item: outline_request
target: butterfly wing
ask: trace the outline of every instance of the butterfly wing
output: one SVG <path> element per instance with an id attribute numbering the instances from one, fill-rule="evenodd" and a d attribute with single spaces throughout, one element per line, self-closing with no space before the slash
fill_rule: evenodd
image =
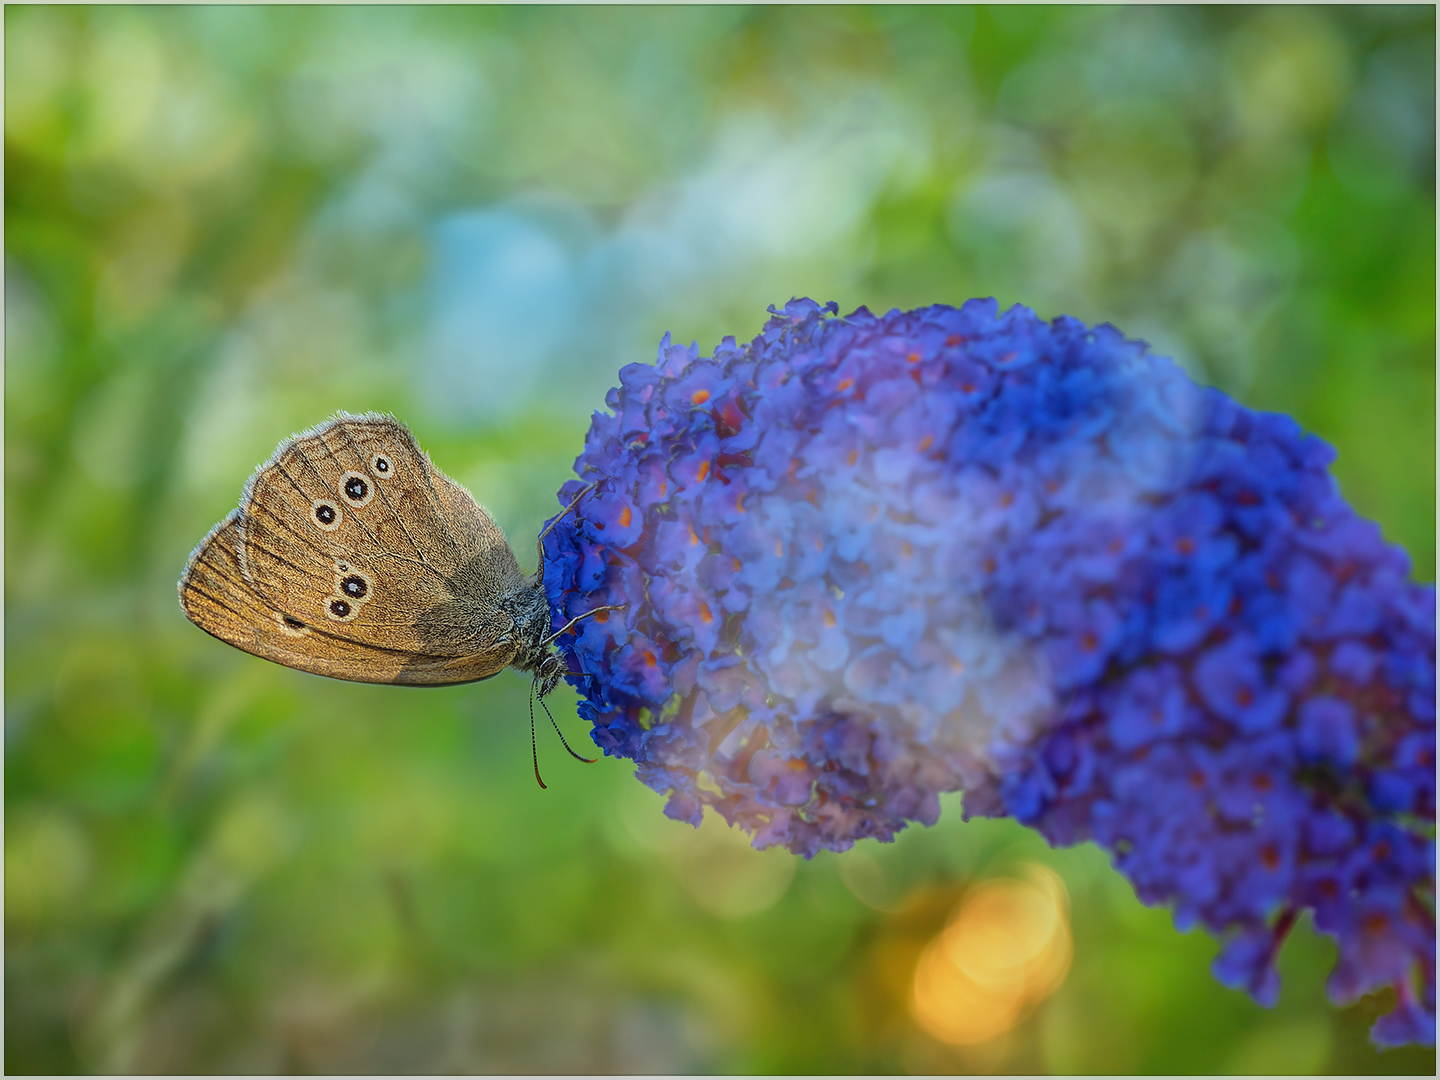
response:
<path id="1" fill-rule="evenodd" d="M 209 633 L 256 655 L 307 671 L 357 681 L 440 685 L 485 679 L 506 667 L 517 653 L 516 627 L 502 600 L 530 587 L 498 527 L 466 491 L 434 468 L 405 427 L 390 417 L 342 415 L 285 443 L 248 483 L 240 509 L 219 525 L 196 550 L 181 582 L 181 599 L 187 615 Z"/>
<path id="2" fill-rule="evenodd" d="M 244 580 L 238 551 L 240 542 L 238 509 L 217 525 L 192 554 L 179 585 L 181 607 L 189 619 L 206 632 L 249 653 L 294 668 L 328 676 L 392 683 L 405 671 L 406 656 L 369 648 L 330 635 L 267 603 Z"/>

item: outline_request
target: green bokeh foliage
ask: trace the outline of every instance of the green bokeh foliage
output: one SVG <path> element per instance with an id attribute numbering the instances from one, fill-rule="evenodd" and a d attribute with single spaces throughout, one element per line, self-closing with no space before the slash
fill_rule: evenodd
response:
<path id="1" fill-rule="evenodd" d="M 1434 1073 L 1434 1051 L 1373 1052 L 1363 1036 L 1383 997 L 1334 1010 L 1322 990 L 1334 950 L 1303 927 L 1282 956 L 1282 1003 L 1266 1012 L 1210 980 L 1214 942 L 1141 905 L 1093 847 L 1058 852 L 1010 822 L 962 824 L 952 796 L 937 827 L 806 863 L 752 851 L 715 821 L 692 833 L 615 760 L 585 768 L 542 741 L 548 792 L 530 777 L 523 678 L 429 692 L 336 683 L 272 666 L 224 647 L 184 622 L 173 589 L 186 555 L 280 438 L 341 408 L 394 410 L 514 537 L 523 563 L 619 363 L 649 359 L 662 330 L 705 347 L 758 330 L 767 304 L 799 294 L 882 310 L 985 295 L 1122 326 L 1254 407 L 1286 410 L 1336 445 L 1342 489 L 1435 579 L 1434 8 L 58 8 L 9 6 L 6 25 L 6 1070 L 13 1071 L 1070 1071 Z M 997 1044 L 961 1052 L 932 1041 L 907 1018 L 904 996 L 915 954 L 968 883 L 1023 858 L 1051 864 L 1070 888 L 1076 963 L 1059 993 Z M 569 333 L 525 356 L 544 371 L 524 393 L 499 365 L 470 412 L 450 407 L 433 359 L 445 223 L 498 208 L 533 231 L 590 300 L 571 304 Z M 566 314 L 560 296 L 537 296 L 515 342 L 523 350 Z M 565 689 L 551 700 L 569 736 L 585 738 Z"/>

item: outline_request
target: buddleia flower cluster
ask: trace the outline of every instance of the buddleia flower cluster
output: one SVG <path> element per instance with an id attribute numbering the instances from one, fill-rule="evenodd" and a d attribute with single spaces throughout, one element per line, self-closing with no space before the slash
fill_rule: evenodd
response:
<path id="1" fill-rule="evenodd" d="M 1277 951 L 1302 912 L 1340 946 L 1328 990 L 1337 1003 L 1391 985 L 1397 1002 L 1371 1033 L 1382 1044 L 1434 1041 L 1435 592 L 1412 581 L 1408 557 L 1347 505 L 1327 470 L 1335 451 L 1285 416 L 1248 410 L 1116 330 L 979 300 L 879 316 L 794 300 L 747 345 L 727 337 L 709 357 L 663 340 L 656 365 L 628 365 L 593 422 L 561 504 L 585 495 L 545 538 L 544 577 L 556 625 L 602 604 L 626 607 L 579 623 L 559 642 L 599 748 L 636 762 L 639 779 L 668 796 L 667 815 L 697 824 L 706 805 L 753 835 L 756 847 L 780 845 L 806 857 L 937 820 L 940 792 L 962 791 L 966 816 L 1013 816 L 1058 845 L 1098 842 L 1146 903 L 1172 905 L 1179 926 L 1200 923 L 1224 940 L 1213 974 L 1268 1006 L 1278 999 Z"/>

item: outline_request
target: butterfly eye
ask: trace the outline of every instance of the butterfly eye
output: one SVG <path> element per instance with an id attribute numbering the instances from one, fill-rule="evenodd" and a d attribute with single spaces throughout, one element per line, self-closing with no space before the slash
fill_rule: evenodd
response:
<path id="1" fill-rule="evenodd" d="M 381 479 L 386 479 L 393 475 L 394 470 L 392 462 L 385 454 L 374 454 L 370 463 L 370 470 L 372 474 Z"/>
<path id="2" fill-rule="evenodd" d="M 355 609 L 350 602 L 342 598 L 331 598 L 326 605 L 327 612 L 331 618 L 337 621 L 347 621 L 354 617 Z"/>
<path id="3" fill-rule="evenodd" d="M 331 532 L 338 528 L 343 520 L 343 515 L 339 508 L 331 501 L 323 499 L 317 499 L 312 504 L 311 516 L 312 522 L 324 531 Z"/>
<path id="4" fill-rule="evenodd" d="M 341 478 L 339 486 L 341 494 L 352 506 L 362 507 L 368 504 L 373 497 L 374 492 L 370 481 L 359 473 L 352 471 L 347 471 Z"/>

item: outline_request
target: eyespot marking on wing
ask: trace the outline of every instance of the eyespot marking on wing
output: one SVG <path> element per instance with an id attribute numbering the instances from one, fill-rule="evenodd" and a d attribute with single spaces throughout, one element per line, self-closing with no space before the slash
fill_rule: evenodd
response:
<path id="1" fill-rule="evenodd" d="M 333 500 L 321 498 L 312 501 L 311 516 L 312 523 L 325 532 L 333 532 L 339 527 L 343 520 L 343 513 Z"/>
<path id="2" fill-rule="evenodd" d="M 335 595 L 350 602 L 352 607 L 363 604 L 372 596 L 374 587 L 372 579 L 369 574 L 350 563 L 345 561 L 337 561 L 331 565 L 335 571 L 334 584 Z"/>
<path id="3" fill-rule="evenodd" d="M 326 602 L 325 607 L 327 615 L 333 620 L 343 622 L 352 621 L 358 610 L 356 606 L 346 599 L 339 597 L 331 597 Z"/>
<path id="4" fill-rule="evenodd" d="M 302 620 L 280 612 L 274 612 L 282 632 L 292 637 L 302 637 L 309 632 L 309 627 Z"/>
<path id="5" fill-rule="evenodd" d="M 374 490 L 371 481 L 359 473 L 352 470 L 344 472 L 338 484 L 339 491 L 343 498 L 353 507 L 357 508 L 366 506 L 374 497 Z"/>
<path id="6" fill-rule="evenodd" d="M 371 474 L 380 479 L 388 479 L 394 475 L 394 466 L 388 455 L 378 453 L 371 456 L 369 467 Z"/>

